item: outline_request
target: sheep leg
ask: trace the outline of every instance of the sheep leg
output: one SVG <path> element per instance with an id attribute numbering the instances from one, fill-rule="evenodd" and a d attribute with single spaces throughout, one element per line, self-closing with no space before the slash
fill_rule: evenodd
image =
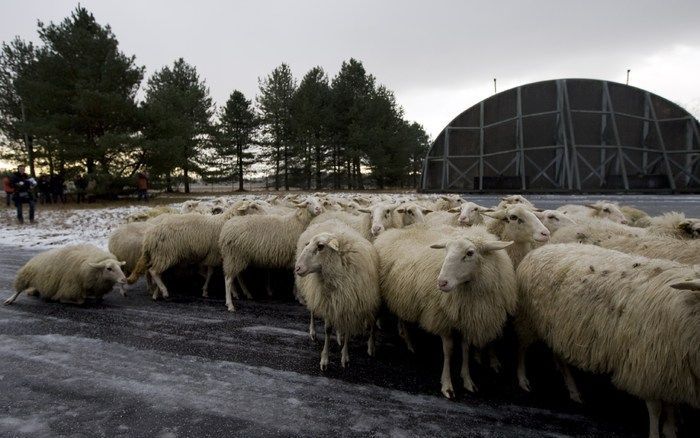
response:
<path id="1" fill-rule="evenodd" d="M 4 305 L 8 305 L 12 304 L 21 293 L 25 293 L 29 295 L 31 295 L 35 293 L 36 292 L 36 288 L 32 287 L 28 287 L 30 288 L 27 288 L 22 291 L 16 291 L 11 297 L 4 301 Z"/>
<path id="2" fill-rule="evenodd" d="M 329 350 L 330 338 L 332 334 L 332 328 L 326 320 L 324 328 L 325 332 L 324 344 L 323 349 L 321 353 L 320 367 L 323 372 L 327 369 L 329 361 Z"/>
<path id="3" fill-rule="evenodd" d="M 161 294 L 162 294 L 163 298 L 168 298 L 169 294 L 167 289 L 162 280 L 159 273 L 157 273 L 154 269 L 150 268 L 149 271 L 154 281 L 160 290 Z M 157 291 L 154 295 L 155 299 L 157 298 Z"/>
<path id="4" fill-rule="evenodd" d="M 569 366 L 564 361 L 557 357 L 556 360 L 558 366 L 561 371 L 564 378 L 565 384 L 569 393 L 569 396 L 571 400 L 578 403 L 582 403 L 581 397 L 575 381 L 572 374 Z"/>
<path id="5" fill-rule="evenodd" d="M 231 312 L 235 312 L 235 308 L 233 302 L 232 296 L 235 296 L 238 300 L 238 295 L 235 289 L 233 282 L 234 277 L 226 275 L 225 278 L 225 295 L 227 310 Z"/>
<path id="6" fill-rule="evenodd" d="M 493 347 L 488 347 L 489 359 L 489 365 L 494 372 L 496 373 L 500 373 L 502 366 L 500 361 Z"/>
<path id="7" fill-rule="evenodd" d="M 664 438 L 677 438 L 677 432 L 675 414 L 675 408 L 672 404 L 664 403 L 663 409 L 665 417 L 662 430 Z"/>
<path id="8" fill-rule="evenodd" d="M 205 282 L 203 286 L 202 293 L 202 297 L 207 298 L 209 297 L 208 293 L 208 289 L 211 277 L 212 277 L 214 269 L 212 266 L 207 266 L 206 277 Z"/>
<path id="9" fill-rule="evenodd" d="M 336 340 L 339 346 L 342 346 L 342 336 L 341 332 L 336 329 Z"/>
<path id="10" fill-rule="evenodd" d="M 342 336 L 343 340 L 343 343 L 341 353 L 341 365 L 344 369 L 348 366 L 349 362 L 349 353 L 348 348 L 349 340 L 350 336 L 346 334 L 346 335 Z"/>
<path id="11" fill-rule="evenodd" d="M 469 344 L 467 340 L 462 340 L 461 344 L 462 348 L 462 358 L 461 375 L 463 382 L 463 388 L 472 393 L 475 393 L 478 389 L 471 378 L 470 374 L 469 361 Z"/>
<path id="12" fill-rule="evenodd" d="M 244 296 L 248 299 L 252 300 L 253 298 L 252 294 L 249 291 L 242 279 L 241 275 L 237 275 L 236 278 L 241 288 L 241 290 Z M 236 293 L 235 298 L 239 300 L 239 297 Z"/>
<path id="13" fill-rule="evenodd" d="M 444 396 L 449 399 L 454 399 L 455 395 L 451 379 L 451 371 L 450 364 L 453 348 L 453 340 L 451 334 L 450 335 L 441 336 L 443 349 L 443 366 L 441 378 L 441 391 Z"/>
<path id="14" fill-rule="evenodd" d="M 371 357 L 375 356 L 376 347 L 376 343 L 375 339 L 376 335 L 376 321 L 369 321 L 369 337 L 367 343 L 367 354 Z"/>
<path id="15" fill-rule="evenodd" d="M 151 275 L 149 271 L 146 271 L 145 276 L 147 284 L 147 290 L 152 293 L 155 287 L 156 287 L 154 283 Z"/>
<path id="16" fill-rule="evenodd" d="M 517 365 L 517 374 L 518 382 L 520 387 L 523 391 L 530 392 L 530 384 L 526 372 L 526 353 L 530 343 L 525 344 L 522 340 L 518 342 Z"/>
<path id="17" fill-rule="evenodd" d="M 317 340 L 316 333 L 314 316 L 313 312 L 310 312 L 309 333 L 311 340 L 315 342 Z"/>
<path id="18" fill-rule="evenodd" d="M 266 277 L 266 290 L 268 298 L 273 296 L 273 293 L 271 285 L 271 277 L 269 272 L 268 270 Z"/>
<path id="19" fill-rule="evenodd" d="M 415 351 L 412 342 L 410 338 L 409 332 L 405 322 L 403 320 L 399 320 L 398 325 L 398 330 L 399 334 L 404 340 L 407 348 L 411 353 L 415 353 Z"/>
<path id="20" fill-rule="evenodd" d="M 662 409 L 662 403 L 659 401 L 647 401 L 646 403 L 648 411 L 649 419 L 649 438 L 659 438 L 659 427 L 660 417 Z"/>

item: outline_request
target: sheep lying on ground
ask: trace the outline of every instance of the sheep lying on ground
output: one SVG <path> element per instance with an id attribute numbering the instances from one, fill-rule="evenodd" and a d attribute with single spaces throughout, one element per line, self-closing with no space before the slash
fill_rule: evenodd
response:
<path id="1" fill-rule="evenodd" d="M 146 221 L 164 214 L 173 214 L 178 212 L 174 209 L 166 206 L 158 206 L 147 210 L 134 213 L 130 215 L 126 218 L 126 223 L 135 222 L 139 222 Z"/>
<path id="2" fill-rule="evenodd" d="M 10 304 L 23 292 L 32 295 L 37 293 L 43 298 L 64 303 L 83 304 L 87 297 L 94 297 L 100 299 L 112 290 L 115 283 L 124 283 L 126 279 L 121 269 L 124 262 L 120 262 L 111 254 L 92 245 L 83 244 L 62 247 L 41 253 L 33 257 L 18 271 L 14 285 L 16 291 L 4 304 Z"/>
<path id="3" fill-rule="evenodd" d="M 647 234 L 644 229 L 622 226 L 623 225 L 611 226 L 610 222 L 600 221 L 562 228 L 555 233 L 552 239 L 552 243 L 567 243 L 576 242 L 594 245 L 627 253 L 640 255 L 652 258 L 657 258 L 671 260 L 686 264 L 700 264 L 700 239 L 690 240 L 680 240 L 674 238 Z"/>
<path id="4" fill-rule="evenodd" d="M 264 207 L 261 202 L 239 201 L 222 214 L 212 216 L 193 213 L 174 215 L 166 218 L 146 231 L 142 246 L 141 256 L 128 279 L 128 283 L 132 284 L 147 270 L 158 287 L 153 294 L 153 300 L 157 299 L 159 290 L 163 297 L 169 297 L 168 290 L 161 278 L 161 274 L 171 267 L 182 263 L 199 264 L 207 267 L 206 279 L 203 287 L 203 296 L 208 297 L 208 287 L 214 268 L 221 265 L 221 254 L 218 244 L 219 235 L 225 222 L 233 217 L 248 214 L 258 214 L 264 212 Z"/>
<path id="5" fill-rule="evenodd" d="M 379 236 L 375 242 L 380 262 L 380 290 L 387 307 L 403 321 L 416 322 L 425 330 L 441 337 L 444 357 L 440 391 L 448 398 L 454 398 L 454 393 L 450 373 L 450 360 L 453 348 L 452 331 L 457 330 L 461 333 L 463 357 L 461 373 L 465 390 L 475 391 L 476 387 L 471 379 L 468 364 L 469 346 L 481 347 L 500 336 L 509 314 L 514 312 L 516 305 L 516 286 L 512 264 L 507 254 L 501 251 L 513 242 L 500 242 L 482 226 L 460 229 L 446 227 L 442 229 L 432 228 L 419 224 L 403 229 L 390 230 Z"/>
<path id="6" fill-rule="evenodd" d="M 323 207 L 317 198 L 310 197 L 305 201 L 297 206 L 296 211 L 284 216 L 276 215 L 270 215 L 251 217 L 238 217 L 230 219 L 222 228 L 218 238 L 223 264 L 225 278 L 226 304 L 229 311 L 235 311 L 232 297 L 239 298 L 234 288 L 233 281 L 245 268 L 251 265 L 266 268 L 293 268 L 296 247 L 299 237 L 309 224 L 313 217 L 323 213 Z"/>
<path id="7" fill-rule="evenodd" d="M 542 223 L 530 208 L 524 205 L 508 205 L 491 213 L 483 213 L 495 220 L 488 224 L 487 228 L 490 233 L 494 234 L 504 241 L 512 241 L 515 243 L 509 246 L 506 250 L 516 268 L 524 256 L 533 248 L 533 244 L 540 242 L 545 242 L 549 240 L 550 232 Z"/>
<path id="8" fill-rule="evenodd" d="M 380 304 L 378 273 L 378 258 L 375 248 L 362 236 L 343 223 L 335 221 L 328 221 L 311 227 L 300 236 L 295 266 L 296 282 L 299 293 L 303 298 L 310 313 L 325 319 L 325 339 L 320 364 L 322 370 L 327 369 L 331 330 L 335 327 L 343 341 L 341 364 L 344 368 L 349 363 L 348 344 L 350 337 L 364 333 L 369 327 L 368 355 L 374 355 L 374 336 L 375 320 Z"/>
<path id="9" fill-rule="evenodd" d="M 604 201 L 598 201 L 592 204 L 581 205 L 567 204 L 556 209 L 561 211 L 574 219 L 583 220 L 590 218 L 603 218 L 617 223 L 626 224 L 627 220 L 622 212 L 621 212 L 618 204 Z"/>
<path id="10" fill-rule="evenodd" d="M 634 227 L 639 227 L 644 228 L 649 226 L 651 217 L 645 212 L 641 210 L 631 206 L 624 205 L 619 208 L 622 213 L 627 221 L 627 225 Z"/>
<path id="11" fill-rule="evenodd" d="M 648 219 L 650 223 L 647 229 L 649 234 L 671 237 L 684 240 L 695 239 L 700 239 L 700 219 L 692 218 L 686 218 L 683 213 L 674 212 L 670 212 L 659 216 Z"/>
<path id="12" fill-rule="evenodd" d="M 700 271 L 695 267 L 685 266 L 671 261 L 634 256 L 589 245 L 573 244 L 545 245 L 528 254 L 516 270 L 520 292 L 516 328 L 520 343 L 518 374 L 520 386 L 529 391 L 525 370 L 525 351 L 533 340 L 541 339 L 562 359 L 586 371 L 609 374 L 617 387 L 646 400 L 650 419 L 650 437 L 659 437 L 659 419 L 661 408 L 680 403 L 687 403 L 696 408 L 700 408 L 700 291 Z M 665 436 L 676 436 L 671 409 L 664 428 Z"/>

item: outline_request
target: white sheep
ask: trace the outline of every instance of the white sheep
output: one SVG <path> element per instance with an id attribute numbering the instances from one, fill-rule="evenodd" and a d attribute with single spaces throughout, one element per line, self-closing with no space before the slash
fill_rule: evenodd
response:
<path id="1" fill-rule="evenodd" d="M 645 212 L 632 206 L 624 205 L 620 206 L 620 210 L 623 214 L 627 221 L 627 225 L 635 227 L 640 227 L 644 228 L 649 226 L 651 217 Z"/>
<path id="2" fill-rule="evenodd" d="M 609 374 L 614 386 L 646 400 L 650 419 L 650 437 L 659 437 L 659 420 L 661 409 L 677 403 L 687 403 L 696 408 L 700 408 L 700 327 L 700 272 L 697 267 L 686 266 L 670 261 L 630 255 L 589 245 L 573 244 L 550 244 L 528 254 L 517 269 L 517 278 L 520 290 L 516 329 L 519 339 L 518 379 L 521 388 L 529 390 L 525 369 L 525 351 L 534 340 L 541 339 L 562 359 L 586 371 Z M 664 430 L 665 436 L 675 436 L 672 410 L 667 410 L 668 415 Z"/>
<path id="3" fill-rule="evenodd" d="M 547 229 L 549 230 L 551 234 L 564 227 L 577 224 L 573 219 L 562 212 L 555 210 L 543 210 L 541 211 L 533 211 L 533 212 Z"/>
<path id="4" fill-rule="evenodd" d="M 143 242 L 141 255 L 128 280 L 129 285 L 137 281 L 140 276 L 147 271 L 158 287 L 153 293 L 153 300 L 157 299 L 159 290 L 164 299 L 169 297 L 169 293 L 161 278 L 161 274 L 170 268 L 182 263 L 199 264 L 207 268 L 206 278 L 202 289 L 204 298 L 208 296 L 208 286 L 215 267 L 221 266 L 221 254 L 218 243 L 221 230 L 225 222 L 233 217 L 249 214 L 261 214 L 265 212 L 265 206 L 262 202 L 239 201 L 222 214 L 212 216 L 193 213 L 174 215 L 165 218 L 146 231 Z"/>
<path id="5" fill-rule="evenodd" d="M 670 212 L 659 216 L 650 218 L 647 230 L 649 234 L 671 237 L 684 240 L 695 239 L 700 239 L 700 219 L 692 218 L 686 218 L 683 213 L 675 212 Z"/>
<path id="6" fill-rule="evenodd" d="M 322 370 L 327 369 L 331 329 L 335 328 L 343 339 L 341 365 L 345 368 L 349 362 L 348 343 L 351 336 L 363 334 L 369 327 L 368 354 L 373 357 L 375 348 L 374 341 L 375 319 L 381 302 L 379 293 L 378 268 L 378 257 L 375 248 L 366 239 L 342 222 L 334 221 L 328 221 L 310 227 L 300 236 L 295 267 L 296 283 L 299 293 L 303 298 L 310 313 L 325 319 L 325 336 L 320 365 Z"/>
<path id="7" fill-rule="evenodd" d="M 233 285 L 233 279 L 239 275 L 245 268 L 252 265 L 266 268 L 293 269 L 296 246 L 299 237 L 309 224 L 314 216 L 321 214 L 324 210 L 319 200 L 314 197 L 308 197 L 305 201 L 298 205 L 295 212 L 284 216 L 278 215 L 268 215 L 252 217 L 238 217 L 230 219 L 222 228 L 218 238 L 224 268 L 226 295 L 226 303 L 228 311 L 235 311 L 232 297 L 239 297 Z"/>
<path id="8" fill-rule="evenodd" d="M 384 202 L 376 204 L 369 208 L 362 208 L 358 210 L 360 212 L 370 214 L 371 218 L 371 234 L 375 237 L 377 236 L 386 230 L 395 226 L 394 222 L 393 211 L 397 206 L 397 204 L 391 204 Z"/>
<path id="9" fill-rule="evenodd" d="M 125 263 L 119 261 L 111 254 L 92 245 L 83 244 L 63 247 L 40 253 L 29 260 L 18 272 L 14 283 L 15 293 L 5 301 L 6 306 L 12 303 L 23 292 L 30 295 L 38 294 L 43 298 L 64 303 L 83 304 L 87 297 L 93 297 L 100 299 L 112 290 L 116 283 L 122 284 L 127 280 L 120 267 Z"/>
<path id="10" fill-rule="evenodd" d="M 468 361 L 470 346 L 482 347 L 500 336 L 508 316 L 514 312 L 517 301 L 516 285 L 512 263 L 505 252 L 499 251 L 512 243 L 499 241 L 481 226 L 459 229 L 448 227 L 438 229 L 419 224 L 407 228 L 390 230 L 380 235 L 375 242 L 380 262 L 380 288 L 383 299 L 390 311 L 402 321 L 416 322 L 426 331 L 441 336 L 443 347 L 443 368 L 441 380 L 441 391 L 445 397 L 454 398 L 454 392 L 450 372 L 450 361 L 453 347 L 452 333 L 455 329 L 461 333 L 463 357 L 461 372 L 464 388 L 472 392 L 477 389 L 470 376 Z"/>
<path id="11" fill-rule="evenodd" d="M 523 205 L 530 208 L 534 208 L 534 206 L 531 202 L 521 195 L 511 195 L 503 197 L 495 209 L 501 209 L 511 205 Z"/>
<path id="12" fill-rule="evenodd" d="M 548 241 L 550 236 L 550 232 L 542 223 L 531 209 L 531 207 L 516 204 L 514 205 L 507 205 L 493 212 L 486 212 L 482 214 L 494 219 L 486 226 L 490 233 L 494 234 L 504 241 L 511 241 L 515 242 L 506 249 L 508 254 L 513 262 L 514 268 L 518 265 L 522 259 L 529 251 L 533 249 L 533 245 Z"/>
<path id="13" fill-rule="evenodd" d="M 627 220 L 617 203 L 613 203 L 605 201 L 598 201 L 594 203 L 582 205 L 568 204 L 557 208 L 557 210 L 562 212 L 574 219 L 583 220 L 590 218 L 601 218 L 610 220 L 610 221 L 622 224 L 626 224 Z"/>

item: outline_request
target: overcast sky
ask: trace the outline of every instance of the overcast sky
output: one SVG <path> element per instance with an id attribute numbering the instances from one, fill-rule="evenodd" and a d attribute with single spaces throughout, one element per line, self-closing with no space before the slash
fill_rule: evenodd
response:
<path id="1" fill-rule="evenodd" d="M 90 10 L 101 24 L 110 24 L 126 54 L 135 55 L 139 64 L 147 67 L 147 76 L 180 56 L 197 67 L 201 77 L 205 79 L 216 102 L 222 106 L 233 89 L 241 90 L 251 99 L 257 91 L 258 77 L 264 76 L 283 61 L 289 64 L 298 79 L 313 66 L 320 65 L 332 76 L 336 73 L 342 61 L 355 56 L 378 81 L 394 91 L 408 119 L 421 122 L 433 137 L 457 114 L 493 93 L 493 78 L 497 76 L 499 91 L 529 82 L 566 77 L 596 78 L 624 82 L 627 68 L 632 69 L 630 83 L 677 102 L 700 117 L 700 0 L 574 1 L 377 1 L 221 1 L 81 0 L 81 4 Z M 16 35 L 36 41 L 36 21 L 62 21 L 78 3 L 74 1 L 52 0 L 0 0 L 0 40 L 7 41 Z"/>

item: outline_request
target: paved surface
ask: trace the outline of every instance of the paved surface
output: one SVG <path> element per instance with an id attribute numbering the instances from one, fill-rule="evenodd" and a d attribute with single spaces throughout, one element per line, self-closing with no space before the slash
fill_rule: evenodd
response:
<path id="1" fill-rule="evenodd" d="M 417 333 L 417 355 L 408 354 L 388 322 L 379 337 L 377 358 L 367 358 L 360 338 L 352 343 L 350 368 L 339 368 L 339 348 L 333 343 L 330 369 L 322 374 L 318 368 L 320 344 L 311 343 L 306 333 L 308 316 L 302 307 L 289 299 L 241 301 L 235 314 L 226 313 L 221 294 L 221 278 L 216 278 L 214 299 L 204 300 L 196 296 L 200 286 L 180 281 L 178 295 L 168 302 L 151 302 L 141 281 L 126 299 L 111 293 L 100 303 L 91 302 L 82 307 L 48 303 L 22 295 L 13 306 L 0 306 L 0 436 L 243 436 L 355 436 L 612 437 L 644 437 L 648 431 L 644 403 L 612 389 L 605 378 L 576 374 L 586 403 L 583 407 L 568 402 L 563 385 L 544 350 L 534 352 L 530 364 L 533 394 L 522 394 L 515 385 L 507 340 L 502 346 L 505 369 L 499 376 L 473 363 L 473 376 L 481 391 L 477 396 L 460 393 L 456 403 L 439 396 L 440 350 L 439 339 Z M 14 273 L 35 252 L 0 245 L 0 299 L 9 296 Z M 684 436 L 700 436 L 696 411 L 685 411 Z M 697 199 L 681 209 L 691 214 L 698 209 Z M 277 290 L 288 287 L 288 276 L 273 283 Z M 455 387 L 459 387 L 459 376 L 454 374 Z"/>

